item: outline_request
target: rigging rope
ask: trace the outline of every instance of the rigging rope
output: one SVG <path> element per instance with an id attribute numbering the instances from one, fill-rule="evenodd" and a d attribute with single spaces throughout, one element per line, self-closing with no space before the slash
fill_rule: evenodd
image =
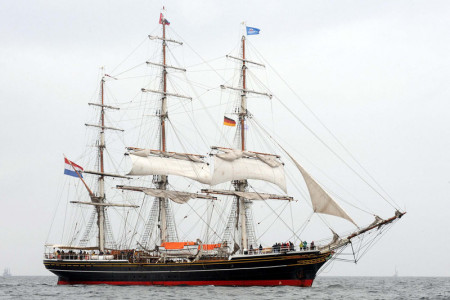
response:
<path id="1" fill-rule="evenodd" d="M 345 151 L 369 177 L 386 195 L 392 202 L 390 202 L 377 190 L 367 181 L 361 176 L 340 156 L 332 149 L 299 118 L 294 112 L 290 110 L 288 106 L 281 101 L 278 97 L 274 96 L 287 110 L 291 115 L 295 118 L 312 134 L 328 149 L 337 157 L 348 167 L 376 193 L 394 208 L 398 209 L 399 207 L 392 198 L 359 162 L 331 131 L 320 119 L 312 110 L 306 103 L 295 91 L 281 76 L 273 66 L 258 52 L 256 48 L 252 47 L 255 52 L 260 56 L 275 73 L 278 77 L 288 88 L 301 102 L 314 117 L 336 141 Z"/>
<path id="2" fill-rule="evenodd" d="M 336 152 L 327 144 L 310 128 L 296 115 L 291 111 L 290 111 L 288 106 L 283 103 L 278 97 L 274 96 L 274 98 L 278 100 L 302 125 L 331 152 L 343 163 L 357 176 L 364 182 L 376 193 L 384 200 L 395 209 L 398 210 L 398 206 L 393 200 L 393 204 L 387 199 L 364 178 L 352 167 Z"/>
<path id="3" fill-rule="evenodd" d="M 136 52 L 148 38 L 149 37 L 145 37 L 140 44 L 136 47 L 135 48 L 130 54 L 111 71 L 111 73 L 114 73 L 117 68 L 121 66 L 127 59 L 128 61 L 128 58 Z"/>
<path id="4" fill-rule="evenodd" d="M 283 151 L 287 153 L 285 149 L 284 151 L 284 148 L 280 146 L 280 144 L 256 119 L 253 119 L 255 123 L 260 129 L 264 131 L 267 136 L 275 142 L 275 144 L 279 146 Z M 338 197 L 339 199 L 357 209 L 361 210 L 361 211 L 371 215 L 374 215 L 374 213 L 368 211 L 356 206 L 340 197 Z M 335 181 L 331 179 L 332 181 L 345 190 L 347 190 Z M 347 191 L 350 195 L 351 195 L 351 193 Z M 330 179 L 328 176 L 326 177 Z"/>
<path id="5" fill-rule="evenodd" d="M 280 214 L 276 214 L 278 213 L 268 204 L 266 200 L 263 199 L 262 201 L 270 208 L 277 217 L 278 218 L 281 219 L 282 223 L 299 239 L 301 238 L 299 237 L 298 237 L 293 229 L 289 227 L 289 225 L 281 218 L 280 218 Z M 249 184 L 248 183 L 249 188 L 250 188 L 256 192 L 253 187 Z M 286 205 L 282 212 L 283 212 L 287 205 Z M 261 238 L 261 235 L 260 236 Z"/>

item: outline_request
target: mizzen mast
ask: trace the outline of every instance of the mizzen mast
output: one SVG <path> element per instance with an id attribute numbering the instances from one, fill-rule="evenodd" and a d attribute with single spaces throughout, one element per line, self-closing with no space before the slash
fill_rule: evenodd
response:
<path id="1" fill-rule="evenodd" d="M 104 89 L 105 79 L 106 78 L 102 77 L 101 82 L 101 89 L 100 124 L 101 128 L 100 132 L 100 136 L 98 145 L 99 165 L 99 169 L 100 173 L 98 179 L 98 196 L 91 196 L 91 201 L 95 204 L 95 208 L 97 213 L 98 239 L 99 251 L 105 251 L 106 238 L 106 216 L 105 193 L 105 175 L 104 177 L 105 169 L 104 161 L 105 139 L 105 112 Z"/>
<path id="2" fill-rule="evenodd" d="M 97 218 L 98 236 L 98 250 L 104 252 L 106 247 L 106 233 L 107 229 L 106 222 L 106 207 L 111 206 L 134 207 L 126 204 L 120 204 L 106 203 L 105 186 L 105 176 L 124 178 L 128 178 L 117 174 L 107 173 L 105 172 L 104 153 L 106 147 L 105 138 L 105 130 L 124 131 L 121 129 L 110 127 L 105 125 L 105 117 L 106 109 L 118 110 L 119 108 L 107 105 L 105 105 L 105 95 L 104 88 L 106 75 L 104 75 L 101 80 L 100 91 L 100 103 L 89 103 L 89 105 L 100 107 L 100 125 L 92 124 L 85 124 L 85 126 L 99 128 L 100 130 L 100 134 L 98 142 L 98 171 L 90 171 L 86 170 L 82 172 L 85 173 L 99 176 L 98 179 L 98 190 L 96 194 L 91 191 L 85 183 L 85 185 L 89 193 L 92 202 L 71 201 L 71 203 L 91 205 L 95 206 Z"/>

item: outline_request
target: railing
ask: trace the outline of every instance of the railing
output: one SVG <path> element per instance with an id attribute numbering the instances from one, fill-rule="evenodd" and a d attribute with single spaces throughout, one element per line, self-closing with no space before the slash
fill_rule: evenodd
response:
<path id="1" fill-rule="evenodd" d="M 127 260 L 131 262 L 145 261 L 148 262 L 158 262 L 161 257 L 161 254 L 151 255 L 146 254 L 139 251 L 134 251 L 130 250 L 124 251 L 118 251 L 108 252 L 104 254 L 92 253 L 87 252 L 79 253 L 72 251 L 63 253 L 62 251 L 48 252 L 44 254 L 44 259 L 65 260 L 74 260 L 78 261 L 89 260 L 97 261 L 114 260 Z M 319 249 L 319 247 L 314 245 L 308 245 L 305 247 L 297 247 L 292 244 L 280 244 L 270 247 L 245 250 L 243 255 L 256 255 L 265 254 L 284 253 L 298 251 L 310 251 Z M 212 256 L 218 256 L 216 254 Z"/>
<path id="2" fill-rule="evenodd" d="M 81 254 L 69 253 L 71 254 L 65 253 L 45 253 L 44 255 L 44 259 L 70 260 L 124 260 L 128 260 L 130 257 L 130 255 L 122 254 L 123 255 L 117 254 L 119 255 L 106 254 L 102 255 L 94 254 L 83 253 Z"/>
<path id="3" fill-rule="evenodd" d="M 244 251 L 244 255 L 251 255 L 264 254 L 283 253 L 295 251 L 307 251 L 316 250 L 319 248 L 315 245 L 311 246 L 302 247 L 297 247 L 293 245 L 275 245 L 272 247 L 268 247 L 260 249 L 259 248 L 255 249 L 251 249 Z"/>

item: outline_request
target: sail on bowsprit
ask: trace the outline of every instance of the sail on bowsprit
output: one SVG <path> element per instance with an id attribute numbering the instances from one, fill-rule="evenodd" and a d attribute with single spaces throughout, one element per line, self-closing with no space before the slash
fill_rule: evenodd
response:
<path id="1" fill-rule="evenodd" d="M 320 213 L 324 214 L 333 215 L 347 220 L 354 224 L 357 228 L 358 226 L 350 217 L 328 194 L 311 176 L 290 154 L 286 152 L 286 153 L 301 173 L 306 184 L 308 189 L 314 213 Z"/>
<path id="2" fill-rule="evenodd" d="M 159 57 L 139 59 L 146 70 L 142 73 L 124 76 L 138 67 L 131 67 L 115 74 L 102 74 L 98 102 L 88 104 L 98 111 L 95 121 L 86 124 L 95 134 L 94 142 L 90 141 L 87 148 L 95 150 L 92 156 L 88 154 L 79 161 L 86 169 L 66 159 L 72 176 L 79 178 L 71 195 L 74 212 L 69 214 L 62 228 L 65 241 L 46 244 L 44 266 L 58 277 L 58 284 L 171 285 L 214 285 L 237 286 L 256 285 L 263 286 L 278 285 L 311 286 L 316 275 L 330 260 L 335 258 L 351 244 L 355 262 L 381 234 L 406 213 L 397 210 L 392 218 L 378 218 L 367 226 L 358 226 L 354 214 L 348 214 L 293 156 L 277 142 L 269 145 L 272 135 L 258 131 L 256 117 L 248 108 L 265 105 L 266 99 L 277 99 L 253 72 L 253 68 L 265 68 L 264 64 L 250 59 L 247 36 L 242 36 L 238 53 L 225 56 L 237 65 L 235 80 L 217 82 L 216 87 L 206 87 L 196 82 L 195 88 L 204 88 L 211 102 L 216 98 L 207 93 L 214 91 L 229 96 L 227 111 L 220 107 L 220 116 L 232 116 L 216 122 L 234 134 L 232 139 L 227 138 L 214 122 L 207 124 L 208 117 L 195 122 L 194 105 L 201 106 L 203 112 L 211 117 L 210 105 L 205 105 L 188 78 L 187 71 L 174 56 L 174 48 L 183 46 L 183 42 L 174 40 L 164 10 L 160 14 L 161 35 L 148 35 L 148 42 L 158 47 Z M 119 114 L 119 108 L 107 102 L 106 79 L 112 79 L 108 84 L 123 88 L 118 82 L 138 78 L 135 88 L 142 98 L 118 104 L 125 116 L 115 123 L 106 115 L 111 109 Z M 334 233 L 329 240 L 308 244 L 304 229 L 314 214 Z M 344 225 L 357 227 L 349 234 L 339 234 L 332 227 L 321 215 L 329 215 L 347 220 Z M 300 205 L 304 200 L 311 203 L 311 217 L 302 220 L 299 216 L 309 207 Z M 198 139 L 190 132 L 184 137 L 186 121 L 192 122 Z M 196 126 L 200 125 L 214 136 L 215 142 Z M 130 147 L 125 136 L 130 136 L 137 147 Z M 255 105 L 252 97 L 265 98 Z M 111 148 L 120 142 L 118 154 Z M 131 168 L 124 166 L 125 162 L 131 162 Z M 143 88 L 141 78 L 147 78 Z M 120 138 L 111 138 L 116 133 Z"/>

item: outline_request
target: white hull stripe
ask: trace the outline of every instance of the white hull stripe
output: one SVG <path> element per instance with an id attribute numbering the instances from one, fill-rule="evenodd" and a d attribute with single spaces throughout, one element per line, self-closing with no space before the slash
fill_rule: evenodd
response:
<path id="1" fill-rule="evenodd" d="M 261 269 L 275 268 L 282 267 L 286 267 L 289 265 L 279 265 L 275 266 L 267 266 L 259 267 L 243 268 L 221 269 L 198 270 L 186 270 L 164 271 L 137 271 L 139 270 L 133 271 L 119 271 L 121 270 L 114 271 L 100 271 L 78 270 L 72 270 L 52 269 L 48 269 L 49 271 L 62 272 L 81 272 L 102 273 L 163 273 L 184 272 L 199 272 L 220 271 L 231 271 L 240 270 Z"/>

